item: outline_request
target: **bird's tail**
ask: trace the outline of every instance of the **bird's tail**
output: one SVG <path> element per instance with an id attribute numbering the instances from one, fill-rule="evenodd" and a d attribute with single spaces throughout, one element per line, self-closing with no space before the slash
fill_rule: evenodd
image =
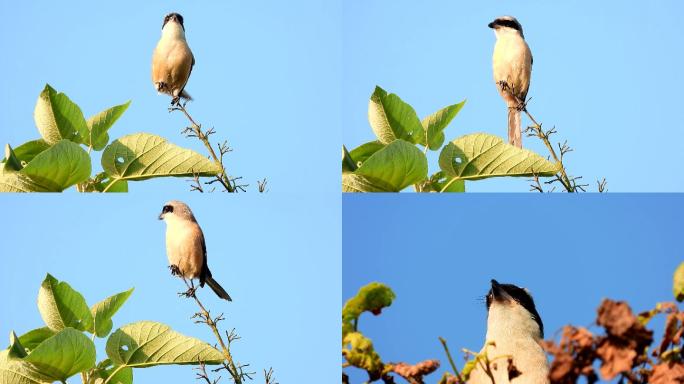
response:
<path id="1" fill-rule="evenodd" d="M 218 282 L 211 277 L 207 277 L 206 282 L 211 288 L 219 297 L 228 301 L 232 301 L 231 297 L 229 295 L 221 286 Z"/>
<path id="2" fill-rule="evenodd" d="M 521 112 L 517 108 L 513 107 L 514 108 L 508 107 L 508 136 L 510 144 L 519 148 L 522 148 L 522 141 L 521 118 Z"/>
<path id="3" fill-rule="evenodd" d="M 182 90 L 180 96 L 180 98 L 182 98 L 190 101 L 194 99 L 184 90 Z"/>

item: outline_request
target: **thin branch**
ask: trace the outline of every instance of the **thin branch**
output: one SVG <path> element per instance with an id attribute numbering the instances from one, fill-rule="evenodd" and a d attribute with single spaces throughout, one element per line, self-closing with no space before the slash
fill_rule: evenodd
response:
<path id="1" fill-rule="evenodd" d="M 440 341 L 444 349 L 447 356 L 449 362 L 455 374 L 458 378 L 459 382 L 464 382 L 464 381 L 452 358 L 452 357 L 448 348 L 446 340 L 441 337 L 439 337 L 439 341 Z"/>
<path id="2" fill-rule="evenodd" d="M 235 364 L 228 345 L 224 341 L 217 327 L 217 322 L 223 320 L 222 314 L 215 318 L 211 317 L 210 313 L 196 296 L 196 287 L 184 277 L 181 274 L 181 277 L 188 288 L 188 291 L 182 294 L 187 297 L 192 297 L 200 308 L 200 312 L 196 313 L 194 317 L 202 319 L 195 322 L 200 323 L 205 323 L 210 327 L 220 346 L 225 359 L 228 363 L 224 363 L 224 367 L 230 374 L 236 384 L 241 384 L 246 375 Z"/>
<path id="3" fill-rule="evenodd" d="M 220 182 L 227 192 L 237 192 L 236 186 L 228 175 L 227 171 L 223 162 L 223 155 L 231 151 L 226 142 L 218 145 L 219 151 L 219 155 L 217 155 L 209 140 L 208 137 L 216 132 L 213 127 L 204 132 L 203 132 L 200 124 L 196 123 L 194 119 L 190 116 L 185 107 L 185 103 L 178 103 L 169 108 L 169 112 L 177 111 L 181 111 L 187 118 L 190 122 L 191 126 L 184 128 L 183 133 L 188 137 L 197 137 L 204 145 L 215 162 L 221 167 L 221 171 L 216 177 L 216 181 Z"/>

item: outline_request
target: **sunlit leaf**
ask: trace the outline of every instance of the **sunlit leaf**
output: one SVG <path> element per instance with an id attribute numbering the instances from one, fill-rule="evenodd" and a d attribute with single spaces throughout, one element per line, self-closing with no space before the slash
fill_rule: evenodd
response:
<path id="1" fill-rule="evenodd" d="M 444 130 L 463 107 L 466 101 L 461 101 L 463 102 L 448 106 L 423 119 L 421 123 L 424 129 L 427 133 L 428 147 L 432 150 L 436 150 L 440 148 L 444 142 L 445 139 Z"/>
<path id="2" fill-rule="evenodd" d="M 93 318 L 85 300 L 81 294 L 73 289 L 68 283 L 59 281 L 48 273 L 40 288 L 38 298 L 38 309 L 46 325 L 56 332 L 68 327 L 74 328 L 82 331 L 92 329 L 93 323 Z"/>
<path id="3" fill-rule="evenodd" d="M 413 143 L 425 143 L 424 132 L 420 121 L 414 109 L 394 94 L 389 94 L 380 87 L 376 87 L 369 101 L 368 116 L 370 125 L 381 143 L 388 144 L 397 139 L 401 139 Z"/>
<path id="4" fill-rule="evenodd" d="M 109 136 L 107 132 L 111 127 L 122 115 L 130 105 L 130 99 L 127 103 L 109 108 L 91 117 L 87 121 L 89 132 L 84 139 L 84 144 L 88 145 L 92 145 L 93 149 L 100 151 L 106 146 L 109 141 Z"/>
<path id="5" fill-rule="evenodd" d="M 73 102 L 63 93 L 59 93 L 48 84 L 46 84 L 37 101 L 34 112 L 34 119 L 37 127 L 43 139 L 49 144 L 53 144 L 63 139 L 71 140 L 77 143 L 81 143 L 83 138 L 88 134 L 88 129 L 86 121 L 79 106 Z"/>
<path id="6" fill-rule="evenodd" d="M 212 176 L 218 174 L 221 169 L 219 165 L 196 152 L 176 146 L 160 136 L 144 133 L 140 133 L 125 136 L 114 141 L 104 149 L 101 160 L 103 168 L 112 180 L 142 180 L 155 177 L 174 176 L 188 177 L 197 174 L 201 176 Z"/>
<path id="7" fill-rule="evenodd" d="M 89 178 L 91 171 L 91 162 L 90 157 L 86 151 L 80 146 L 68 140 L 62 140 L 40 153 L 20 171 L 36 183 L 42 186 L 49 191 L 60 192 L 73 185 L 84 181 Z"/>
<path id="8" fill-rule="evenodd" d="M 147 321 L 132 323 L 120 328 L 109 336 L 106 346 L 106 352 L 114 365 L 142 368 L 163 364 L 197 364 L 200 360 L 207 364 L 220 364 L 224 359 L 223 354 L 212 346 L 198 339 L 186 336 L 174 331 L 167 325 L 160 323 Z"/>
<path id="9" fill-rule="evenodd" d="M 559 171 L 559 166 L 547 160 L 536 153 L 507 144 L 498 136 L 482 133 L 463 136 L 449 143 L 442 149 L 439 159 L 440 167 L 447 177 L 463 180 L 477 180 L 491 177 L 512 176 L 551 176 Z"/>

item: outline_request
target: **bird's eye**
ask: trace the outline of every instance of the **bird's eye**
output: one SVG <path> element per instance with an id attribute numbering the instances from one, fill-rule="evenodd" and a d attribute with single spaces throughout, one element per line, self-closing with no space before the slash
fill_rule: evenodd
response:
<path id="1" fill-rule="evenodd" d="M 166 213 L 173 212 L 173 207 L 169 205 L 165 205 L 163 208 L 163 213 Z"/>

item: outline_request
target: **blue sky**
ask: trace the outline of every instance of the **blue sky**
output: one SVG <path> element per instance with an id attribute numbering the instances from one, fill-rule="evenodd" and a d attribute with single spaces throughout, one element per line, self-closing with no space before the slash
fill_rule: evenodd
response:
<path id="1" fill-rule="evenodd" d="M 413 363 L 435 357 L 443 363 L 439 375 L 433 375 L 428 382 L 436 382 L 448 363 L 438 340 L 439 335 L 446 338 L 456 361 L 462 366 L 461 348 L 480 350 L 486 331 L 486 308 L 483 299 L 489 288 L 490 279 L 516 284 L 531 290 L 549 339 L 565 324 L 588 326 L 595 320 L 595 310 L 604 297 L 628 301 L 635 312 L 651 309 L 657 302 L 672 301 L 672 274 L 682 259 L 681 217 L 684 212 L 684 196 L 661 194 L 621 194 L 570 196 L 551 195 L 539 196 L 513 194 L 485 195 L 473 194 L 457 199 L 441 196 L 392 195 L 370 196 L 344 195 L 343 200 L 343 301 L 354 295 L 360 287 L 372 281 L 387 283 L 398 297 L 378 318 L 364 313 L 358 327 L 373 340 L 375 348 L 385 361 Z M 354 383 L 366 379 L 365 374 L 349 368 Z M 654 324 L 659 326 L 658 341 L 662 331 L 662 319 Z"/>
<path id="2" fill-rule="evenodd" d="M 213 141 L 228 140 L 234 151 L 228 155 L 226 164 L 232 175 L 239 176 L 256 191 L 256 181 L 267 177 L 271 192 L 294 193 L 302 190 L 339 192 L 339 170 L 341 131 L 340 52 L 340 3 L 336 1 L 301 0 L 284 2 L 266 1 L 211 1 L 198 4 L 180 1 L 124 1 L 113 3 L 82 1 L 50 2 L 21 2 L 0 0 L 0 13 L 7 16 L 0 25 L 0 47 L 5 59 L 0 62 L 0 72 L 5 74 L 0 91 L 0 102 L 4 107 L 0 119 L 0 143 L 16 146 L 39 136 L 33 120 L 35 102 L 46 82 L 66 94 L 81 107 L 86 117 L 131 99 L 131 107 L 109 132 L 112 138 L 138 132 L 148 132 L 164 136 L 179 145 L 205 153 L 204 146 L 195 139 L 187 139 L 179 133 L 188 123 L 180 113 L 168 114 L 167 109 L 170 99 L 157 94 L 151 82 L 151 55 L 160 35 L 164 15 L 174 10 L 184 16 L 188 42 L 197 60 L 187 89 L 196 101 L 187 105 L 194 118 L 206 128 L 215 127 Z M 186 191 L 189 185 L 180 179 L 163 179 L 130 184 L 130 192 Z M 92 167 L 101 171 L 98 155 Z"/>
<path id="3" fill-rule="evenodd" d="M 448 141 L 466 133 L 485 132 L 506 136 L 506 109 L 493 84 L 490 59 L 496 37 L 486 25 L 497 16 L 511 14 L 520 20 L 534 57 L 529 109 L 535 118 L 547 127 L 557 127 L 556 141 L 566 140 L 576 151 L 568 154 L 566 165 L 571 174 L 581 175 L 594 191 L 596 179 L 606 177 L 610 191 L 683 191 L 684 187 L 680 164 L 684 163 L 684 126 L 680 115 L 681 105 L 682 61 L 680 16 L 684 10 L 684 3 L 673 1 L 629 3 L 614 0 L 595 2 L 501 1 L 476 2 L 389 0 L 343 1 L 343 141 L 350 149 L 375 138 L 367 120 L 367 103 L 375 85 L 397 94 L 414 107 L 421 118 L 447 105 L 467 99 L 467 104 L 445 132 Z M 468 191 L 528 191 L 528 183 L 524 178 L 487 180 L 467 183 Z M 523 138 L 525 147 L 545 154 L 543 144 L 534 138 Z M 430 157 L 430 171 L 437 171 L 436 154 Z"/>
<path id="4" fill-rule="evenodd" d="M 135 287 L 133 294 L 113 319 L 115 329 L 133 321 L 148 320 L 164 322 L 179 332 L 214 343 L 209 327 L 195 324 L 190 317 L 197 311 L 195 302 L 177 297 L 177 292 L 185 290 L 182 281 L 169 275 L 165 250 L 165 223 L 156 219 L 165 201 L 172 198 L 181 198 L 190 205 L 205 233 L 209 266 L 215 278 L 230 293 L 234 302 L 219 300 L 207 286 L 199 291 L 200 297 L 213 314 L 225 313 L 226 320 L 218 324 L 227 331 L 234 327 L 243 338 L 235 342 L 232 354 L 256 373 L 256 382 L 263 382 L 262 369 L 272 366 L 280 383 L 307 383 L 313 376 L 323 382 L 339 381 L 339 298 L 341 293 L 340 256 L 340 203 L 310 199 L 307 210 L 281 194 L 244 195 L 239 199 L 205 199 L 189 194 L 182 196 L 167 194 L 146 197 L 140 193 L 100 199 L 78 198 L 74 195 L 3 195 L 0 201 L 4 215 L 0 224 L 3 266 L 0 270 L 0 291 L 5 292 L 0 301 L 0 335 L 7 337 L 12 329 L 20 334 L 43 325 L 36 303 L 39 286 L 48 271 L 82 293 L 90 305 L 110 295 Z M 194 382 L 195 372 L 188 366 L 163 366 L 134 371 L 135 382 Z M 99 340 L 98 359 L 104 359 L 104 342 Z M 80 378 L 73 378 L 70 383 L 80 382 Z"/>

